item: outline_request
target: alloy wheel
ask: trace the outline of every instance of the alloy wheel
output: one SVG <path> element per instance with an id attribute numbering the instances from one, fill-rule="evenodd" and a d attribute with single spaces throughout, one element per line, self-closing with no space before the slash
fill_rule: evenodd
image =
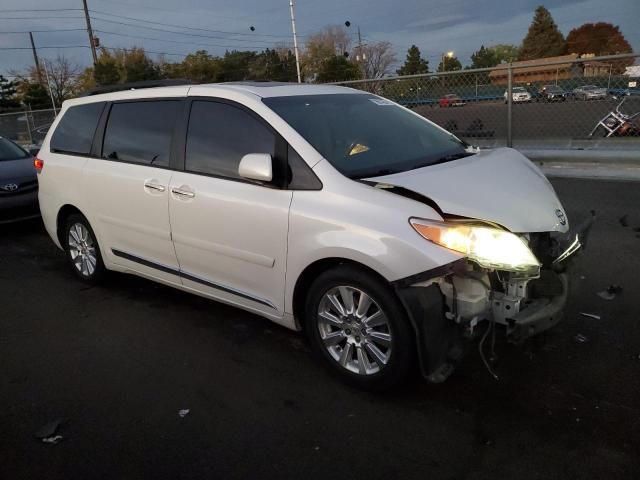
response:
<path id="1" fill-rule="evenodd" d="M 353 373 L 361 375 L 371 375 L 379 372 L 389 361 L 392 351 L 392 334 L 387 316 L 373 298 L 363 291 L 351 286 L 337 286 L 327 291 L 322 297 L 318 307 L 317 316 L 317 325 L 322 343 L 332 359 L 345 369 Z"/>
<path id="2" fill-rule="evenodd" d="M 84 224 L 77 222 L 70 226 L 68 233 L 68 242 L 69 252 L 73 265 L 81 275 L 88 278 L 92 276 L 96 270 L 97 264 L 97 253 L 94 239 L 88 229 Z"/>

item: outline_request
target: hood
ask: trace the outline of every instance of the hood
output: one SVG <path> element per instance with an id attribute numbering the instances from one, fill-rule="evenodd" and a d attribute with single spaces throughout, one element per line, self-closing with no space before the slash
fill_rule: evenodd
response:
<path id="1" fill-rule="evenodd" d="M 28 157 L 26 158 L 11 160 L 4 160 L 0 161 L 0 187 L 7 183 L 13 183 L 20 184 L 36 180 L 37 176 L 33 163 L 33 157 Z"/>
<path id="2" fill-rule="evenodd" d="M 436 203 L 443 213 L 453 215 L 497 223 L 513 232 L 547 232 L 552 231 L 567 232 L 568 222 L 562 206 L 551 184 L 537 167 L 519 152 L 507 147 L 489 151 L 482 151 L 475 155 L 449 162 L 400 173 L 372 178 L 365 180 L 401 187 L 426 197 Z"/>

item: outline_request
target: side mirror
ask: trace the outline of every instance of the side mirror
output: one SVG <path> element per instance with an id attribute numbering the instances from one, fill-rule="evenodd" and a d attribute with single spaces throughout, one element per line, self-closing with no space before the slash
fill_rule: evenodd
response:
<path id="1" fill-rule="evenodd" d="M 247 154 L 241 159 L 238 170 L 239 176 L 247 179 L 267 182 L 272 180 L 273 176 L 273 172 L 272 159 L 270 154 L 256 153 L 250 153 L 252 154 Z"/>

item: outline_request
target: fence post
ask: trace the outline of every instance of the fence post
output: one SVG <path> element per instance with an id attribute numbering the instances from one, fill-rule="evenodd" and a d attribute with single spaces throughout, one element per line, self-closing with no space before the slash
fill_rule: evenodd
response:
<path id="1" fill-rule="evenodd" d="M 25 109 L 25 114 L 27 126 L 27 131 L 29 138 L 30 144 L 33 145 L 33 139 L 31 127 L 31 121 L 33 120 L 32 115 L 32 110 L 30 104 L 27 104 L 26 108 Z M 34 127 L 35 129 L 35 124 Z"/>
<path id="2" fill-rule="evenodd" d="M 507 96 L 507 147 L 513 147 L 512 134 L 512 64 L 513 63 L 509 62 L 508 67 L 508 73 Z"/>

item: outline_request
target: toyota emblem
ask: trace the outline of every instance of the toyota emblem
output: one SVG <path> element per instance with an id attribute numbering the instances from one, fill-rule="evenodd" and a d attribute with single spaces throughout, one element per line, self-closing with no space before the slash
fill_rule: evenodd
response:
<path id="1" fill-rule="evenodd" d="M 560 209 L 556 209 L 555 214 L 556 212 L 556 215 L 559 220 L 560 224 L 564 226 L 567 222 L 565 213 Z"/>
<path id="2" fill-rule="evenodd" d="M 9 192 L 14 191 L 18 189 L 18 185 L 13 183 L 9 183 L 11 184 L 7 184 L 1 187 L 4 190 Z"/>

